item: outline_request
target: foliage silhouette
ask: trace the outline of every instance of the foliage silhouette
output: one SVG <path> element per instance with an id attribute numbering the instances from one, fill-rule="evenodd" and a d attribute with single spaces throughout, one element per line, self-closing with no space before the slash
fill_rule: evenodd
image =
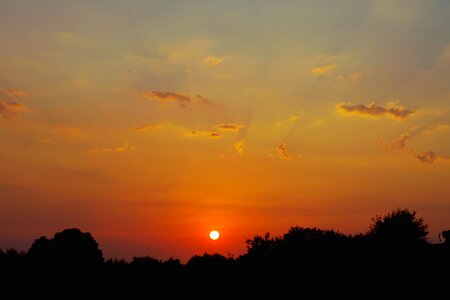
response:
<path id="1" fill-rule="evenodd" d="M 428 231 L 427 232 L 428 225 L 424 223 L 424 219 L 416 217 L 416 212 L 406 209 L 397 209 L 384 216 L 377 216 L 371 220 L 373 221 L 369 228 L 368 237 L 378 243 L 387 244 L 394 246 L 401 246 L 408 247 L 424 245 L 428 243 L 427 239 Z"/>
<path id="2" fill-rule="evenodd" d="M 27 254 L 30 259 L 37 263 L 44 263 L 50 266 L 60 268 L 93 268 L 98 267 L 102 265 L 104 261 L 103 254 L 94 238 L 89 232 L 84 233 L 75 227 L 70 229 L 66 229 L 60 232 L 56 233 L 52 239 L 48 239 L 44 236 L 41 237 L 35 240 Z"/>
<path id="3" fill-rule="evenodd" d="M 91 288 L 103 297 L 121 296 L 125 298 L 141 297 L 142 293 L 163 292 L 167 298 L 188 294 L 199 296 L 201 291 L 209 297 L 220 290 L 222 295 L 236 296 L 237 291 L 247 291 L 247 297 L 267 296 L 270 292 L 280 299 L 293 293 L 299 294 L 313 291 L 318 298 L 328 292 L 336 293 L 344 288 L 346 294 L 363 290 L 377 292 L 381 295 L 391 289 L 398 290 L 403 298 L 412 287 L 429 291 L 432 287 L 450 280 L 449 272 L 438 275 L 450 268 L 450 230 L 442 231 L 445 243 L 433 244 L 427 240 L 428 231 L 423 219 L 416 216 L 416 212 L 405 209 L 397 209 L 385 215 L 373 218 L 367 233 L 351 236 L 333 230 L 293 226 L 284 235 L 273 237 L 268 232 L 264 236 L 258 235 L 245 241 L 247 252 L 235 258 L 231 256 L 226 257 L 218 253 L 194 255 L 184 265 L 177 259 L 160 260 L 149 256 L 135 257 L 129 262 L 122 259 L 110 259 L 105 262 L 98 244 L 90 233 L 73 228 L 56 233 L 53 238 L 41 237 L 35 240 L 27 253 L 12 249 L 0 250 L 0 269 L 9 281 L 19 278 L 29 284 L 34 283 L 42 286 L 51 282 L 66 293 L 85 292 Z M 351 285 L 357 287 L 353 291 L 345 288 Z"/>

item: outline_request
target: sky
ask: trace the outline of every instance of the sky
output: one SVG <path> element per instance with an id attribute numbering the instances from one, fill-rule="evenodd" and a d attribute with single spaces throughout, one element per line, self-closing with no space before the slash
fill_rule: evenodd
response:
<path id="1" fill-rule="evenodd" d="M 36 238 L 74 227 L 92 233 L 106 257 L 130 259 L 134 256 L 186 259 L 206 252 L 237 256 L 246 252 L 245 240 L 270 232 L 273 237 L 287 232 L 292 225 L 334 230 L 347 234 L 366 233 L 375 215 L 384 215 L 399 207 L 413 210 L 428 223 L 431 242 L 438 242 L 438 233 L 450 228 L 450 1 L 369 1 L 234 1 L 19 1 L 2 0 L 0 10 L 0 248 L 28 249 Z M 209 232 L 215 228 L 222 236 L 216 241 L 209 240 Z"/>

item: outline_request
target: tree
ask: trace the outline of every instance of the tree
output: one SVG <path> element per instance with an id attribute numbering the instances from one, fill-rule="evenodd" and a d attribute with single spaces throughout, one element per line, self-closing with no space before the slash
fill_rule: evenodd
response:
<path id="1" fill-rule="evenodd" d="M 64 267 L 69 266 L 77 268 L 90 266 L 89 267 L 98 266 L 104 262 L 103 254 L 95 240 L 90 233 L 86 232 L 84 233 L 75 227 L 70 229 L 66 229 L 61 232 L 56 233 L 52 239 L 48 239 L 44 236 L 36 240 L 28 251 L 27 255 L 35 261 L 40 263 L 49 264 L 60 267 Z"/>
<path id="2" fill-rule="evenodd" d="M 416 211 L 410 211 L 407 209 L 399 209 L 399 208 L 384 216 L 377 216 L 372 219 L 373 223 L 370 226 L 367 236 L 373 241 L 378 243 L 391 245 L 394 246 L 415 246 L 427 244 L 427 236 L 429 232 L 427 231 L 428 225 L 424 223 L 424 219 L 416 217 Z"/>

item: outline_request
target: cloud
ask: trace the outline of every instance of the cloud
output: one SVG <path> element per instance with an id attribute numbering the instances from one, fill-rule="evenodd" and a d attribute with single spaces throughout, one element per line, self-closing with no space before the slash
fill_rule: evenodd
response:
<path id="1" fill-rule="evenodd" d="M 297 115 L 292 115 L 287 118 L 287 119 L 279 121 L 278 121 L 274 124 L 278 127 L 283 127 L 287 125 L 291 125 L 296 123 L 299 119 L 300 117 Z"/>
<path id="2" fill-rule="evenodd" d="M 10 122 L 14 122 L 19 120 L 20 116 L 20 114 L 29 110 L 26 105 L 25 105 L 21 103 L 8 101 L 4 100 L 0 100 L 0 116 L 5 120 Z"/>
<path id="3" fill-rule="evenodd" d="M 195 103 L 197 103 L 209 105 L 213 105 L 214 103 L 206 98 L 199 95 L 196 95 L 192 101 Z"/>
<path id="4" fill-rule="evenodd" d="M 176 103 L 181 107 L 188 107 L 186 106 L 193 103 L 209 105 L 215 104 L 206 98 L 199 95 L 192 96 L 190 95 L 178 93 L 171 92 L 149 91 L 147 92 L 140 92 L 138 95 L 139 97 L 147 99 L 156 100 L 163 104 L 172 102 Z"/>
<path id="5" fill-rule="evenodd" d="M 0 90 L 1 93 L 8 96 L 19 97 L 29 96 L 28 95 L 28 93 L 24 91 L 20 90 L 12 89 L 2 89 L 4 90 Z"/>
<path id="6" fill-rule="evenodd" d="M 218 56 L 213 56 L 209 55 L 203 59 L 203 63 L 211 67 L 217 66 L 221 64 L 224 60 L 224 57 Z"/>
<path id="7" fill-rule="evenodd" d="M 95 154 L 104 152 L 109 153 L 121 153 L 127 151 L 134 151 L 138 150 L 133 146 L 130 146 L 126 141 L 123 146 L 121 146 L 114 148 L 92 148 L 87 151 L 91 154 Z"/>
<path id="8" fill-rule="evenodd" d="M 236 149 L 237 153 L 241 155 L 244 154 L 244 139 L 240 139 L 242 140 L 238 140 L 234 145 L 235 149 Z"/>
<path id="9" fill-rule="evenodd" d="M 351 105 L 353 104 L 339 104 L 337 107 L 338 110 L 344 113 L 353 114 L 358 114 L 378 117 L 386 115 L 399 119 L 403 119 L 416 112 L 416 111 L 402 107 L 402 106 L 391 103 L 393 102 L 388 103 L 387 107 L 383 107 L 379 106 L 373 102 L 367 105 L 363 104 Z"/>
<path id="10" fill-rule="evenodd" d="M 57 126 L 50 127 L 47 132 L 47 135 L 43 138 L 43 142 L 47 144 L 58 144 L 61 142 L 77 142 L 82 140 L 85 138 L 85 134 L 82 129 L 76 127 L 65 125 L 55 125 Z"/>
<path id="11" fill-rule="evenodd" d="M 326 65 L 325 65 L 313 68 L 310 71 L 312 74 L 319 75 L 325 74 L 336 68 L 336 64 L 328 64 Z"/>
<path id="12" fill-rule="evenodd" d="M 225 123 L 223 124 L 219 124 L 215 126 L 218 130 L 225 131 L 239 131 L 245 125 L 239 124 L 229 123 Z"/>
<path id="13" fill-rule="evenodd" d="M 442 124 L 437 124 L 429 125 L 421 129 L 420 133 L 423 134 L 427 135 L 432 134 L 442 132 L 450 130 L 450 126 L 449 124 L 441 123 Z"/>
<path id="14" fill-rule="evenodd" d="M 139 132 L 150 131 L 156 130 L 161 128 L 167 125 L 163 123 L 159 123 L 161 124 L 149 124 L 141 126 L 131 128 L 130 130 Z"/>
<path id="15" fill-rule="evenodd" d="M 184 136 L 189 137 L 205 137 L 215 139 L 222 138 L 222 137 L 219 133 L 210 131 L 189 130 L 188 130 L 185 130 L 184 132 Z"/>
<path id="16" fill-rule="evenodd" d="M 281 143 L 276 149 L 281 159 L 287 160 L 291 160 L 294 158 L 289 154 L 287 153 L 286 149 L 286 145 L 285 143 Z"/>
<path id="17" fill-rule="evenodd" d="M 191 138 L 204 138 L 219 139 L 223 137 L 222 133 L 218 131 L 228 132 L 237 131 L 244 125 L 228 123 L 216 125 L 210 130 L 203 130 L 191 129 L 181 125 L 165 122 L 164 123 L 154 124 L 150 124 L 137 127 L 130 128 L 130 130 L 138 132 L 155 131 L 164 128 L 173 130 L 177 133 L 184 137 Z"/>
<path id="18" fill-rule="evenodd" d="M 404 149 L 406 145 L 406 141 L 410 138 L 410 135 L 408 134 L 404 134 L 394 142 L 391 146 L 391 148 L 396 149 Z M 380 143 L 381 145 L 381 142 Z"/>
<path id="19" fill-rule="evenodd" d="M 416 157 L 423 163 L 431 164 L 435 162 L 435 161 L 438 157 L 434 152 L 430 151 L 425 151 L 427 152 L 422 152 L 418 153 Z"/>
<path id="20" fill-rule="evenodd" d="M 409 155 L 411 155 L 418 159 L 421 163 L 432 164 L 438 159 L 446 161 L 448 159 L 444 156 L 438 156 L 435 152 L 431 151 L 426 151 L 418 152 L 413 148 L 407 148 L 406 142 L 412 138 L 420 135 L 433 133 L 438 132 L 444 130 L 448 130 L 450 127 L 446 124 L 439 124 L 435 125 L 429 125 L 412 128 L 411 133 L 405 133 L 392 143 L 390 147 L 391 149 L 400 150 Z M 387 152 L 389 152 L 389 147 L 386 141 L 382 140 L 379 142 L 379 146 L 383 148 Z"/>

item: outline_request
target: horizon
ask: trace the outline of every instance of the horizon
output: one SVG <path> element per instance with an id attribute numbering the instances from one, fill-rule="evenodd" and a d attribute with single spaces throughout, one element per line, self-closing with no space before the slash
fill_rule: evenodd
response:
<path id="1" fill-rule="evenodd" d="M 240 255 L 245 252 L 245 240 L 268 232 L 275 237 L 294 226 L 334 229 L 347 235 L 367 232 L 372 218 L 402 207 L 414 210 L 428 225 L 430 242 L 438 243 L 438 234 L 450 226 L 450 1 L 333 1 L 287 1 L 279 4 L 273 1 L 100 1 L 22 2 L 5 0 L 0 3 L 0 169 L 0 248 L 27 250 L 40 235 L 50 236 L 66 228 L 77 228 L 92 233 L 106 257 L 128 259 L 134 256 L 185 259 L 205 253 Z M 209 233 L 216 229 L 221 236 L 211 241 Z"/>

